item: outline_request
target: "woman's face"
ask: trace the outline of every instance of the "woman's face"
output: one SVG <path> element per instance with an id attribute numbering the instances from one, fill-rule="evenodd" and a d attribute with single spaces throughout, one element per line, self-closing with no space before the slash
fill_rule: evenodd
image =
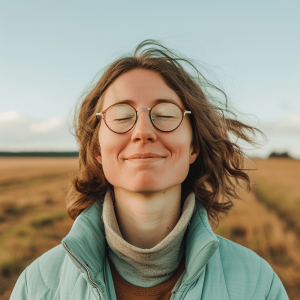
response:
<path id="1" fill-rule="evenodd" d="M 110 183 L 116 188 L 120 188 L 131 192 L 146 193 L 159 192 L 181 184 L 187 176 L 189 169 L 189 165 L 194 162 L 197 157 L 197 153 L 193 153 L 193 149 L 191 145 L 192 137 L 192 128 L 188 116 L 185 116 L 181 124 L 175 131 L 169 132 L 162 132 L 156 129 L 151 123 L 148 110 L 143 109 L 138 111 L 138 120 L 134 127 L 128 132 L 121 134 L 114 133 L 107 127 L 102 119 L 100 124 L 99 135 L 100 150 L 101 154 L 97 159 L 102 165 L 105 176 Z M 181 108 L 186 109 L 177 94 L 170 88 L 166 84 L 160 75 L 152 71 L 146 70 L 136 69 L 125 73 L 118 77 L 108 88 L 105 93 L 103 101 L 103 110 L 116 103 L 123 100 L 132 100 L 132 105 L 136 108 L 151 108 L 157 99 L 167 99 L 176 102 Z M 154 154 L 159 157 L 153 158 L 136 158 L 130 159 L 131 155 Z"/>

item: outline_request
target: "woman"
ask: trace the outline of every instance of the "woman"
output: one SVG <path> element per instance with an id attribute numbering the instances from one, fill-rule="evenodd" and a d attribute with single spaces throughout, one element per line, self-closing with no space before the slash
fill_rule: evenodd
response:
<path id="1" fill-rule="evenodd" d="M 253 143 L 247 132 L 253 133 L 255 129 L 240 122 L 230 116 L 230 110 L 214 103 L 204 91 L 214 87 L 198 73 L 198 77 L 192 77 L 182 65 L 188 62 L 154 41 L 145 41 L 137 47 L 133 56 L 122 57 L 110 65 L 82 103 L 75 123 L 76 134 L 80 147 L 79 167 L 75 175 L 69 197 L 68 213 L 75 221 L 70 233 L 63 239 L 62 244 L 47 252 L 26 268 L 19 278 L 11 296 L 12 300 L 27 299 L 152 299 L 239 299 L 288 299 L 282 283 L 267 262 L 250 250 L 214 234 L 208 220 L 218 222 L 219 214 L 228 212 L 233 205 L 232 198 L 238 198 L 235 186 L 243 181 L 250 190 L 250 179 L 243 169 L 243 153 L 241 148 L 230 140 L 229 133 L 249 143 Z"/>

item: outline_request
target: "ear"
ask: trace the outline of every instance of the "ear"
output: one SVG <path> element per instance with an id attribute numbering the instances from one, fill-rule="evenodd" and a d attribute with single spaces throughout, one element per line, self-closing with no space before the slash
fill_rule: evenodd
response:
<path id="1" fill-rule="evenodd" d="M 100 155 L 96 156 L 96 160 L 102 165 L 102 157 L 103 156 Z"/>
<path id="2" fill-rule="evenodd" d="M 190 155 L 190 164 L 192 164 L 197 158 L 199 154 L 199 150 L 195 150 L 194 151 L 193 146 L 191 146 Z"/>

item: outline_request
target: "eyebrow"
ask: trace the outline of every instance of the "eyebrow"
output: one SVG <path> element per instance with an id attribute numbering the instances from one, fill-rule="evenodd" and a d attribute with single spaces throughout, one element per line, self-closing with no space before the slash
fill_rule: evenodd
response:
<path id="1" fill-rule="evenodd" d="M 157 103 L 162 103 L 167 102 L 172 103 L 178 105 L 180 104 L 178 103 L 174 100 L 170 99 L 157 99 L 154 101 L 154 105 L 159 104 Z M 118 101 L 113 104 L 131 104 L 133 106 L 135 106 L 133 105 L 137 103 L 136 102 L 132 100 L 128 99 L 123 100 L 119 101 Z"/>

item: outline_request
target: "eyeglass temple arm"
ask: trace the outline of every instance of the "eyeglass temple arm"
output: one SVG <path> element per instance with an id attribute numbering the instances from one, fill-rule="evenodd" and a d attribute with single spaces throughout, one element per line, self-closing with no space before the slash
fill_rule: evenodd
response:
<path id="1" fill-rule="evenodd" d="M 103 116 L 102 112 L 99 113 L 96 113 L 96 117 L 98 118 L 98 116 L 104 117 Z"/>

